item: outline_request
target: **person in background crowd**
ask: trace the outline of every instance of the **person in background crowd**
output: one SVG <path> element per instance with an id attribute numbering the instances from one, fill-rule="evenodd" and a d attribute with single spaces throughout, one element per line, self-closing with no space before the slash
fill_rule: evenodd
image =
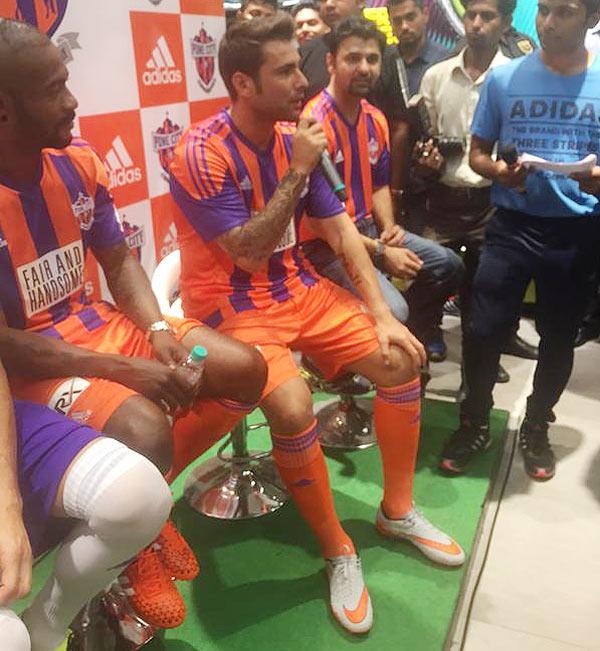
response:
<path id="1" fill-rule="evenodd" d="M 329 82 L 329 75 L 326 64 L 326 57 L 330 50 L 328 40 L 328 35 L 326 34 L 320 37 L 312 39 L 300 47 L 300 69 L 308 81 L 308 86 L 305 92 L 305 100 L 310 99 L 326 87 Z M 364 7 L 364 0 L 319 0 L 319 11 L 321 18 L 331 31 L 342 19 L 351 16 L 360 16 Z"/>
<path id="2" fill-rule="evenodd" d="M 463 257 L 466 272 L 459 290 L 464 340 L 468 332 L 471 286 L 477 267 L 485 226 L 491 213 L 490 194 L 490 182 L 472 171 L 469 165 L 469 132 L 472 118 L 482 84 L 489 70 L 509 62 L 498 48 L 501 35 L 511 23 L 516 0 L 473 0 L 465 3 L 464 26 L 468 44 L 457 55 L 434 65 L 425 72 L 420 88 L 434 132 L 443 138 L 454 138 L 454 147 L 443 154 L 429 142 L 422 149 L 422 153 L 415 166 L 417 171 L 426 181 L 426 208 L 423 214 L 425 225 L 424 236 L 457 250 L 464 249 Z M 499 381 L 508 381 L 508 374 L 502 369 Z M 441 322 L 441 311 L 436 320 Z M 444 344 L 440 331 L 439 340 Z"/>
<path id="3" fill-rule="evenodd" d="M 278 0 L 242 0 L 241 6 L 236 15 L 237 19 L 248 20 L 273 16 L 278 9 Z"/>
<path id="4" fill-rule="evenodd" d="M 156 538 L 170 512 L 172 501 L 168 486 L 155 466 L 147 459 L 113 439 L 103 437 L 95 431 L 66 418 L 43 406 L 11 399 L 4 369 L 0 362 L 0 512 L 2 516 L 0 531 L 0 638 L 3 651 L 54 651 L 63 642 L 69 625 L 86 602 L 112 582 L 137 552 Z M 52 573 L 20 619 L 10 608 L 11 602 L 26 596 L 31 590 L 32 558 L 49 550 L 59 542 L 59 547 L 54 560 Z"/>
<path id="5" fill-rule="evenodd" d="M 427 348 L 432 336 L 436 334 L 436 316 L 447 298 L 456 291 L 463 268 L 460 258 L 452 250 L 406 231 L 394 222 L 391 192 L 389 188 L 389 140 L 387 123 L 382 113 L 366 101 L 379 77 L 386 38 L 373 22 L 361 17 L 349 17 L 340 22 L 329 37 L 331 51 L 327 59 L 330 81 L 328 87 L 307 103 L 302 115 L 313 118 L 323 125 L 327 136 L 329 153 L 345 183 L 347 192 L 346 211 L 354 221 L 375 267 L 383 294 L 395 317 L 408 325 L 413 333 Z M 356 294 L 356 290 L 347 275 L 341 262 L 325 242 L 305 231 L 303 249 L 319 273 Z M 389 280 L 388 276 L 412 281 L 405 298 Z"/>
<path id="6" fill-rule="evenodd" d="M 117 439 L 150 459 L 161 471 L 173 477 L 233 426 L 259 397 L 266 378 L 265 362 L 257 351 L 188 319 L 164 320 L 143 268 L 127 247 L 108 188 L 109 183 L 104 166 L 89 144 L 71 135 L 77 102 L 67 87 L 68 73 L 58 48 L 47 37 L 26 23 L 5 19 L 0 24 L 0 352 L 16 398 L 45 404 Z M 192 578 L 199 572 L 195 557 L 171 521 L 166 524 L 155 545 L 147 548 L 124 573 L 135 609 L 149 623 L 161 627 L 179 625 L 185 616 L 185 605 L 170 577 Z M 84 290 L 86 251 L 91 249 L 103 270 L 116 305 L 88 299 Z M 180 366 L 196 343 L 204 345 L 209 354 L 201 380 Z"/>
<path id="7" fill-rule="evenodd" d="M 564 389 L 572 371 L 574 341 L 597 268 L 600 239 L 600 167 L 570 177 L 540 170 L 527 170 L 521 163 L 494 157 L 493 151 L 512 145 L 525 152 L 558 162 L 573 162 L 599 149 L 600 131 L 594 108 L 600 101 L 600 61 L 585 49 L 586 30 L 596 24 L 600 16 L 599 0 L 539 0 L 536 21 L 542 49 L 491 71 L 483 87 L 473 121 L 470 163 L 474 172 L 493 182 L 492 201 L 497 210 L 487 227 L 485 243 L 473 285 L 471 323 L 464 353 L 467 395 L 461 406 L 460 427 L 449 439 L 442 453 L 441 466 L 453 472 L 463 472 L 474 455 L 486 449 L 490 442 L 488 419 L 502 342 L 507 338 L 529 282 L 534 278 L 536 289 L 536 325 L 541 338 L 532 392 L 527 401 L 526 414 L 518 437 L 527 473 L 536 480 L 547 480 L 555 475 L 555 457 L 547 436 L 553 409 Z M 542 114 L 534 108 L 538 105 L 548 107 Z M 478 1 L 469 3 L 469 9 L 476 9 Z"/>
<path id="8" fill-rule="evenodd" d="M 344 628 L 356 634 L 371 629 L 373 612 L 358 553 L 336 514 L 323 453 L 319 444 L 311 394 L 292 357 L 291 348 L 310 356 L 329 381 L 341 372 L 360 373 L 377 385 L 374 415 L 384 477 L 383 501 L 375 519 L 379 531 L 394 539 L 408 539 L 427 557 L 445 565 L 462 565 L 465 556 L 458 544 L 431 524 L 413 505 L 413 482 L 419 435 L 420 386 L 418 373 L 426 358 L 421 344 L 391 313 L 380 292 L 374 269 L 357 229 L 317 167 L 328 140 L 316 119 L 298 119 L 307 82 L 300 70 L 292 17 L 282 13 L 272 19 L 235 23 L 228 30 L 219 48 L 219 69 L 232 101 L 231 107 L 189 128 L 178 144 L 171 167 L 171 193 L 179 209 L 175 215 L 180 240 L 182 265 L 181 290 L 184 311 L 247 343 L 259 346 L 269 365 L 268 382 L 260 405 L 270 425 L 274 459 L 284 482 L 319 543 L 329 579 L 331 611 Z M 365 303 L 316 273 L 299 247 L 297 228 L 305 221 L 316 236 L 326 241 L 343 262 Z"/>
<path id="9" fill-rule="evenodd" d="M 421 184 L 409 183 L 409 170 L 413 145 L 419 134 L 412 134 L 406 112 L 405 94 L 410 97 L 418 92 L 423 75 L 430 66 L 448 57 L 449 51 L 429 38 L 426 31 L 430 12 L 422 0 L 390 0 L 387 5 L 388 16 L 397 44 L 388 46 L 384 54 L 381 76 L 372 96 L 373 103 L 381 109 L 387 118 L 390 130 L 391 162 L 391 186 L 397 222 L 421 234 L 423 226 L 419 218 L 425 195 Z M 403 91 L 399 74 L 399 67 L 404 73 L 407 87 Z"/>
<path id="10" fill-rule="evenodd" d="M 295 33 L 298 44 L 301 45 L 312 39 L 323 35 L 329 32 L 329 28 L 320 16 L 316 2 L 308 1 L 306 2 L 301 2 L 294 6 L 291 13 L 295 23 L 296 29 Z"/>

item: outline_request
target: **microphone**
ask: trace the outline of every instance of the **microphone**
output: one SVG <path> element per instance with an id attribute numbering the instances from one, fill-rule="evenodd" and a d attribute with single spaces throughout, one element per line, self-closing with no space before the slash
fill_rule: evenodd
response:
<path id="1" fill-rule="evenodd" d="M 335 194 L 342 203 L 346 203 L 347 197 L 345 185 L 338 172 L 327 150 L 322 152 L 320 167 L 328 183 Z"/>
<path id="2" fill-rule="evenodd" d="M 499 157 L 510 166 L 517 164 L 518 160 L 518 151 L 516 147 L 513 143 L 511 143 L 501 148 L 498 152 Z"/>
<path id="3" fill-rule="evenodd" d="M 510 166 L 516 165 L 518 163 L 519 155 L 517 148 L 514 143 L 510 143 L 505 146 L 501 148 L 499 148 L 498 153 L 499 158 L 505 162 Z M 526 194 L 526 185 L 522 185 L 515 188 L 516 191 L 521 194 Z"/>

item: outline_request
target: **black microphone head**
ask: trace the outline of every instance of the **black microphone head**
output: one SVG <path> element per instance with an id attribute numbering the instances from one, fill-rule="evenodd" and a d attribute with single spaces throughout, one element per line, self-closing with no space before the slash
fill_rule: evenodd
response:
<path id="1" fill-rule="evenodd" d="M 503 160 L 509 165 L 515 165 L 518 161 L 519 154 L 517 148 L 513 142 L 509 144 L 504 146 L 498 150 L 498 157 Z"/>

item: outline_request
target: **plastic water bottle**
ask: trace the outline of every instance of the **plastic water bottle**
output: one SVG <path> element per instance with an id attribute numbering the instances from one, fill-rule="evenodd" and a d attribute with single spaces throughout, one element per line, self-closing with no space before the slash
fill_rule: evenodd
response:
<path id="1" fill-rule="evenodd" d="M 205 363 L 208 353 L 208 351 L 202 345 L 194 345 L 185 361 L 181 365 L 182 367 L 188 369 L 193 379 L 194 384 L 198 385 L 201 380 L 204 370 Z"/>

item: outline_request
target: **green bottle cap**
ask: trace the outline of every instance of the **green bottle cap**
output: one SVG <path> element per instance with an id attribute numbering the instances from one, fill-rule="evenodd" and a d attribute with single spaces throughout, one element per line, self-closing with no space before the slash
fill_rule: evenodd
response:
<path id="1" fill-rule="evenodd" d="M 199 345 L 195 345 L 190 352 L 190 356 L 193 362 L 200 362 L 206 359 L 208 352 L 205 347 Z"/>

